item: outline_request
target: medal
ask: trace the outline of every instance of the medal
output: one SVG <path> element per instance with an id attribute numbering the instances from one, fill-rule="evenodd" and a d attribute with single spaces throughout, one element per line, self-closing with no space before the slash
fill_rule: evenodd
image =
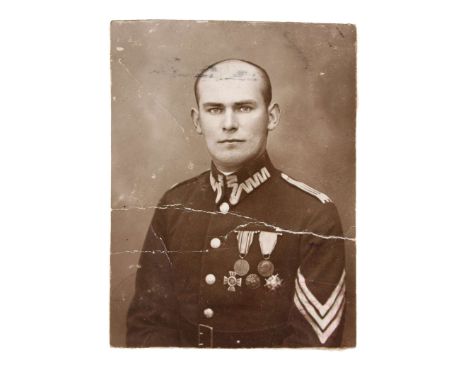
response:
<path id="1" fill-rule="evenodd" d="M 277 241 L 277 237 L 281 233 L 274 232 L 270 232 L 262 231 L 259 235 L 259 242 L 262 255 L 264 259 L 258 263 L 257 269 L 259 274 L 264 277 L 269 277 L 273 275 L 274 269 L 274 265 L 269 259 L 276 245 Z"/>
<path id="2" fill-rule="evenodd" d="M 245 276 L 249 272 L 250 266 L 248 262 L 244 259 L 247 254 L 252 243 L 255 231 L 239 231 L 237 233 L 238 247 L 240 260 L 239 258 L 234 264 L 234 271 L 240 276 Z"/>
<path id="3" fill-rule="evenodd" d="M 245 260 L 241 258 L 234 263 L 234 270 L 239 276 L 243 276 L 247 274 L 250 268 L 249 263 Z"/>
<path id="4" fill-rule="evenodd" d="M 272 262 L 268 260 L 263 260 L 259 262 L 257 268 L 259 274 L 263 277 L 269 277 L 273 274 L 274 270 L 274 266 Z"/>
<path id="5" fill-rule="evenodd" d="M 273 291 L 277 289 L 277 288 L 281 286 L 283 280 L 279 278 L 278 274 L 270 276 L 267 280 L 266 279 L 265 285 L 269 290 Z"/>
<path id="6" fill-rule="evenodd" d="M 229 277 L 225 276 L 224 275 L 224 280 L 223 284 L 226 285 L 228 285 L 228 289 L 227 290 L 231 292 L 235 292 L 235 286 L 241 286 L 242 280 L 241 278 L 237 278 L 236 276 L 236 272 L 232 271 L 229 271 Z"/>
<path id="7" fill-rule="evenodd" d="M 260 285 L 260 277 L 256 274 L 249 274 L 246 278 L 245 283 L 247 286 L 248 287 L 252 289 L 257 289 Z"/>

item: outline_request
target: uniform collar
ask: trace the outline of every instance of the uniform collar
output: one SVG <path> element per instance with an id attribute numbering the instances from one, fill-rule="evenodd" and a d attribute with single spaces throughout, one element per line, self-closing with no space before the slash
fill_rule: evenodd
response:
<path id="1" fill-rule="evenodd" d="M 224 202 L 234 205 L 238 204 L 245 197 L 257 189 L 271 178 L 272 171 L 274 168 L 266 151 L 263 155 L 234 173 L 226 176 L 220 172 L 212 161 L 210 175 L 210 181 L 214 194 L 216 204 Z"/>

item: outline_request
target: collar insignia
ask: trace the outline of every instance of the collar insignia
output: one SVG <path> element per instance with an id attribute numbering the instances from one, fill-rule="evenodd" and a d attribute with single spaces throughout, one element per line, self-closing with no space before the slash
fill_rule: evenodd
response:
<path id="1" fill-rule="evenodd" d="M 272 176 L 265 166 L 239 184 L 237 175 L 230 175 L 226 176 L 226 187 L 232 189 L 229 198 L 230 205 L 237 205 L 240 199 L 243 191 L 247 194 L 251 193 L 253 191 L 268 180 Z M 210 173 L 210 182 L 213 190 L 216 194 L 215 203 L 219 203 L 223 195 L 224 183 L 223 175 L 218 173 L 218 180 L 216 180 L 212 172 Z"/>
<path id="2" fill-rule="evenodd" d="M 248 194 L 268 180 L 271 176 L 266 167 L 263 167 L 262 169 L 254 174 L 243 182 L 238 185 L 236 176 L 236 182 L 229 182 L 229 176 L 228 179 L 227 187 L 232 189 L 229 199 L 229 201 L 232 205 L 236 205 L 239 201 L 242 193 L 244 191 Z"/>
<path id="3" fill-rule="evenodd" d="M 269 179 L 271 178 L 271 170 L 273 166 L 266 152 L 262 157 L 259 158 L 249 165 L 235 173 L 227 176 L 219 172 L 213 164 L 210 174 L 210 183 L 212 188 L 215 193 L 215 203 L 218 204 L 223 200 L 227 201 L 232 205 L 238 204 L 241 199 L 252 192 L 259 187 Z"/>

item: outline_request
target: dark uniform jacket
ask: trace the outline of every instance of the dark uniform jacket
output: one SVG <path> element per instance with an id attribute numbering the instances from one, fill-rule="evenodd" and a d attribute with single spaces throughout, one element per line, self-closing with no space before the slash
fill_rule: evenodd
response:
<path id="1" fill-rule="evenodd" d="M 344 318 L 345 294 L 344 246 L 340 221 L 335 206 L 327 196 L 302 183 L 292 179 L 274 168 L 266 153 L 253 163 L 234 174 L 225 176 L 212 165 L 211 170 L 175 186 L 164 195 L 155 211 L 141 254 L 134 297 L 129 309 L 127 323 L 127 346 L 134 347 L 167 346 L 212 347 L 279 347 L 340 346 Z"/>

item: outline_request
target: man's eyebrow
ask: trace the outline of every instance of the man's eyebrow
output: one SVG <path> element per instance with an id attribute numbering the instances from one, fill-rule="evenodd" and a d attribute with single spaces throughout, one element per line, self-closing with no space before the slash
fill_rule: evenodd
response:
<path id="1" fill-rule="evenodd" d="M 218 107 L 222 107 L 223 105 L 222 103 L 212 102 L 207 102 L 202 104 L 203 107 L 214 107 L 212 106 Z"/>
<path id="2" fill-rule="evenodd" d="M 236 106 L 248 104 L 252 105 L 256 105 L 258 103 L 254 100 L 241 100 L 243 101 L 239 101 L 234 103 Z"/>
<path id="3" fill-rule="evenodd" d="M 246 99 L 248 100 L 243 100 L 235 102 L 234 103 L 235 106 L 248 105 L 257 105 L 257 103 L 256 101 L 251 99 Z M 218 102 L 206 102 L 201 105 L 205 108 L 210 107 L 222 107 L 226 106 L 222 103 Z"/>

